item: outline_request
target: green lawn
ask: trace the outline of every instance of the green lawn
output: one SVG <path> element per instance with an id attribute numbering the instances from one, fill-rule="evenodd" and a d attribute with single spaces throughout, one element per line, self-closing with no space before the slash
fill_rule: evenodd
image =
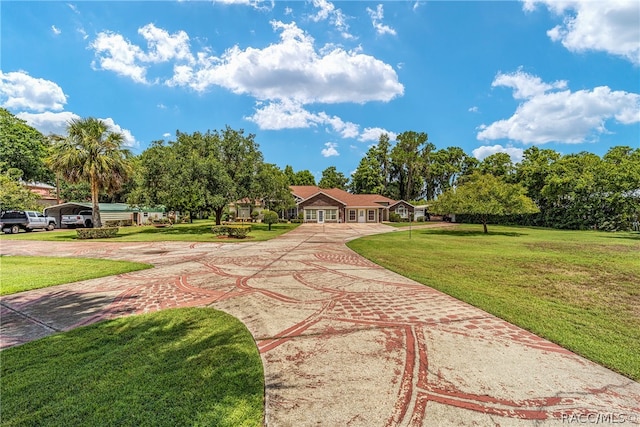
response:
<path id="1" fill-rule="evenodd" d="M 271 239 L 296 228 L 299 224 L 290 224 L 286 223 L 272 224 L 272 231 L 268 230 L 268 224 L 256 223 L 251 224 L 252 230 L 246 239 L 219 239 L 212 233 L 211 228 L 216 222 L 208 220 L 196 220 L 191 224 L 176 224 L 170 227 L 159 228 L 154 226 L 126 227 L 120 227 L 116 237 L 102 240 L 133 242 L 168 241 L 215 242 L 222 241 L 232 243 L 251 241 L 262 241 Z M 8 234 L 0 234 L 0 240 L 7 239 L 58 241 L 69 241 L 76 240 L 77 232 L 73 230 L 58 230 L 51 232 L 39 231 L 30 233 Z"/>
<path id="2" fill-rule="evenodd" d="M 56 335 L 2 351 L 0 394 L 2 398 L 1 426 L 45 425 L 50 426 L 183 426 L 190 425 L 213 426 L 261 426 L 263 421 L 264 377 L 260 357 L 253 339 L 242 323 L 227 314 L 212 309 L 190 308 L 164 311 L 103 322 Z"/>
<path id="3" fill-rule="evenodd" d="M 96 259 L 77 258 L 41 257 L 17 256 L 0 256 L 0 295 L 6 295 L 29 290 L 42 288 L 61 284 L 119 274 L 145 269 L 153 267 L 148 264 L 124 261 L 116 261 Z"/>
<path id="4" fill-rule="evenodd" d="M 636 380 L 640 379 L 640 234 L 550 230 L 546 229 L 489 226 L 489 235 L 482 234 L 482 227 L 477 225 L 462 225 L 453 229 L 431 229 L 413 230 L 410 239 L 408 231 L 366 237 L 350 242 L 348 246 L 378 264 L 467 302 Z"/>

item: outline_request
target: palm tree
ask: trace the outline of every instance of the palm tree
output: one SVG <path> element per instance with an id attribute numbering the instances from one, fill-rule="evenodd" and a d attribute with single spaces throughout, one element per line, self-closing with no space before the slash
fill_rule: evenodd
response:
<path id="1" fill-rule="evenodd" d="M 129 150 L 121 148 L 125 137 L 120 133 L 113 132 L 105 122 L 99 119 L 90 117 L 71 120 L 67 127 L 68 136 L 54 145 L 51 155 L 48 160 L 50 167 L 55 171 L 61 173 L 63 177 L 72 183 L 89 182 L 91 187 L 92 213 L 92 221 L 95 227 L 101 227 L 98 197 L 101 190 L 110 192 L 119 188 L 127 178 L 132 170 L 128 160 L 131 155 Z"/>

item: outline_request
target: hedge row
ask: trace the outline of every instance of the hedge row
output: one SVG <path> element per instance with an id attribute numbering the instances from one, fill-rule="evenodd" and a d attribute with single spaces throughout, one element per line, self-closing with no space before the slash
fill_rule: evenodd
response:
<path id="1" fill-rule="evenodd" d="M 107 227 L 103 228 L 87 228 L 77 229 L 77 239 L 89 239 L 108 238 L 115 237 L 118 232 L 118 227 Z"/>
<path id="2" fill-rule="evenodd" d="M 244 239 L 251 230 L 251 225 L 242 225 L 217 225 L 212 227 L 212 232 L 218 236 L 224 236 L 226 235 L 231 238 Z"/>

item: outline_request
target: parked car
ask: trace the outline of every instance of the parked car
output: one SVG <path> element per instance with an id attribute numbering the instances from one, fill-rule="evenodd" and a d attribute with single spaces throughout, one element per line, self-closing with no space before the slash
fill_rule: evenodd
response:
<path id="1" fill-rule="evenodd" d="M 66 226 L 70 228 L 80 227 L 91 228 L 93 227 L 92 216 L 92 210 L 83 210 L 76 214 L 70 215 L 62 215 L 61 224 Z"/>
<path id="2" fill-rule="evenodd" d="M 17 234 L 21 229 L 27 232 L 37 229 L 41 229 L 49 231 L 53 230 L 56 226 L 56 219 L 35 211 L 5 211 L 0 218 L 0 228 L 5 233 Z"/>

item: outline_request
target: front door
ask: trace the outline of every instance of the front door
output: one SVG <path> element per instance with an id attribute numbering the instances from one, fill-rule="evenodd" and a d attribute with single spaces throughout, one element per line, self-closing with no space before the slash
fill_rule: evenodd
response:
<path id="1" fill-rule="evenodd" d="M 319 223 L 324 223 L 324 215 L 325 211 L 323 210 L 318 210 L 317 215 L 318 224 Z"/>
<path id="2" fill-rule="evenodd" d="M 363 209 L 359 209 L 358 212 L 358 222 L 361 223 L 365 223 L 366 221 L 365 212 L 367 212 Z"/>

